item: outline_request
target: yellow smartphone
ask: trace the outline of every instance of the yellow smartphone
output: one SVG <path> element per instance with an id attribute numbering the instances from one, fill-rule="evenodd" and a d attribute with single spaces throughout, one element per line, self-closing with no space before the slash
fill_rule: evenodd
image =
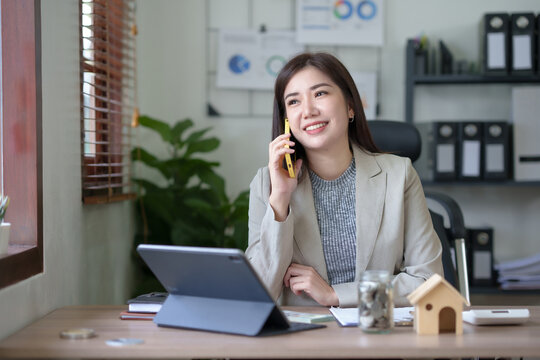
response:
<path id="1" fill-rule="evenodd" d="M 289 174 L 290 179 L 291 178 L 295 178 L 294 165 L 293 161 L 290 154 L 286 153 L 285 156 L 285 164 Z M 290 127 L 289 123 L 288 118 L 285 118 L 285 123 L 284 125 L 285 129 L 285 133 L 288 134 L 290 133 Z M 285 145 L 286 148 L 289 148 L 289 145 Z"/>

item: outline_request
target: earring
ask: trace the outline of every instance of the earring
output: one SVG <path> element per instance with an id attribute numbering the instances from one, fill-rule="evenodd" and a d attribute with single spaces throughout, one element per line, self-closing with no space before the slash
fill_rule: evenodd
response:
<path id="1" fill-rule="evenodd" d="M 352 118 L 349 118 L 349 123 L 353 123 L 354 119 L 354 117 L 350 117 Z"/>

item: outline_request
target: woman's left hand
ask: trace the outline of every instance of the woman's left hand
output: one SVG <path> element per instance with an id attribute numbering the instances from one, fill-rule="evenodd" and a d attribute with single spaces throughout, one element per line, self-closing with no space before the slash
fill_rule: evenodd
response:
<path id="1" fill-rule="evenodd" d="M 302 291 L 309 295 L 311 297 L 318 303 L 325 306 L 339 306 L 339 300 L 334 290 L 312 267 L 293 263 L 289 267 L 284 277 L 284 285 L 291 288 L 291 291 L 296 295 L 300 295 Z"/>

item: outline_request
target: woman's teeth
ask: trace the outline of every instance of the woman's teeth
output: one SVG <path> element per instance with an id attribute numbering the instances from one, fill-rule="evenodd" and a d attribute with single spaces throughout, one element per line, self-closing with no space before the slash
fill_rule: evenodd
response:
<path id="1" fill-rule="evenodd" d="M 319 128 L 323 127 L 327 125 L 327 123 L 321 123 L 313 125 L 307 127 L 306 130 L 307 131 L 315 130 Z"/>

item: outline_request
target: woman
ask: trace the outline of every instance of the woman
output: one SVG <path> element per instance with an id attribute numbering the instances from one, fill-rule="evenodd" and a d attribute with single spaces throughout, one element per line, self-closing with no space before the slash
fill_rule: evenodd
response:
<path id="1" fill-rule="evenodd" d="M 357 306 L 357 280 L 362 272 L 369 269 L 388 270 L 393 274 L 394 300 L 397 306 L 409 305 L 406 296 L 434 273 L 442 274 L 441 245 L 432 225 L 420 181 L 409 159 L 381 153 L 371 138 L 358 92 L 350 75 L 341 62 L 332 55 L 323 53 L 303 53 L 290 60 L 276 78 L 273 121 L 273 140 L 269 146 L 269 165 L 259 170 L 250 186 L 249 225 L 249 245 L 245 253 L 274 298 L 284 305 Z M 296 155 L 295 178 L 291 178 L 282 165 L 286 153 Z M 292 135 L 284 134 L 284 118 L 289 120 Z"/>

